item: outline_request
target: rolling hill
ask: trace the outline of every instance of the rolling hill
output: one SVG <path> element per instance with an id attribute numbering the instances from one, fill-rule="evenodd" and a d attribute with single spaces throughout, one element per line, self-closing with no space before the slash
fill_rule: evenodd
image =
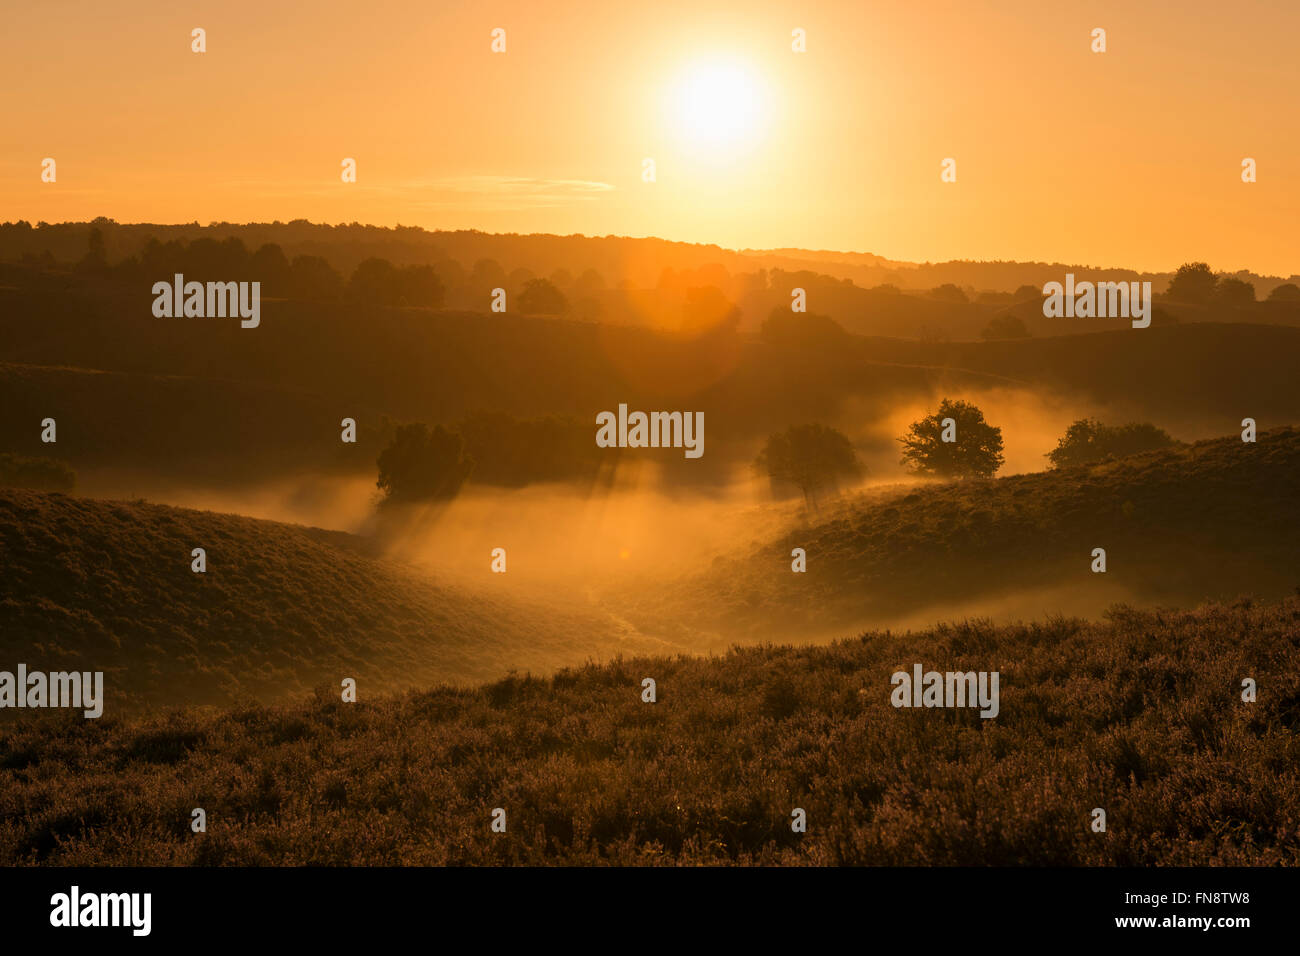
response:
<path id="1" fill-rule="evenodd" d="M 710 567 L 646 598 L 632 589 L 618 597 L 628 619 L 644 629 L 672 620 L 695 639 L 709 632 L 733 640 L 792 640 L 834 632 L 868 621 L 894 621 L 926 608 L 1015 599 L 1035 592 L 1066 594 L 1095 613 L 1119 597 L 1187 605 L 1246 594 L 1274 600 L 1300 585 L 1300 501 L 1295 494 L 1300 473 L 1300 429 L 1288 427 L 1261 432 L 1253 445 L 1235 436 L 1073 468 L 984 480 L 930 484 L 900 492 L 876 492 L 836 503 L 781 537 L 714 556 Z M 807 572 L 791 572 L 791 551 L 799 547 L 807 552 Z M 1105 548 L 1108 565 L 1105 574 L 1091 571 L 1093 548 Z"/>
<path id="2" fill-rule="evenodd" d="M 697 569 L 679 578 L 612 577 L 595 583 L 594 598 L 537 592 L 495 586 L 485 557 L 481 584 L 453 586 L 421 568 L 377 557 L 371 539 L 242 517 L 136 502 L 103 501 L 11 489 L 0 492 L 0 658 L 39 667 L 102 670 L 119 701 L 149 703 L 226 703 L 245 698 L 276 700 L 348 676 L 390 689 L 495 678 L 513 669 L 543 671 L 621 652 L 724 649 L 735 641 L 803 641 L 843 635 L 870 622 L 912 621 L 936 608 L 975 608 L 1005 599 L 1011 606 L 1070 610 L 1080 601 L 1091 617 L 1119 598 L 1187 605 L 1244 594 L 1275 600 L 1300 584 L 1300 507 L 1293 492 L 1300 463 L 1300 428 L 1263 431 L 1255 445 L 1231 437 L 1084 467 L 984 481 L 926 484 L 903 492 L 875 491 L 831 505 L 811 524 L 715 555 L 700 554 Z M 205 547 L 209 570 L 199 575 L 189 567 L 193 547 Z M 1070 593 L 1076 604 L 1031 603 L 1039 593 Z M 791 572 L 792 549 L 807 551 L 807 573 Z M 1107 572 L 1092 573 L 1093 548 L 1107 550 Z"/>
<path id="3" fill-rule="evenodd" d="M 415 568 L 377 557 L 372 542 L 351 535 L 185 509 L 9 490 L 0 492 L 0 660 L 37 669 L 104 669 L 106 714 L 95 721 L 64 712 L 0 712 L 0 863 L 69 865 L 466 864 L 1272 865 L 1300 863 L 1296 730 L 1300 728 L 1300 599 L 1294 598 L 1300 428 L 1266 430 L 1252 446 L 1234 437 L 1062 471 L 866 494 L 828 509 L 815 524 L 728 557 L 642 601 L 605 595 L 634 627 L 595 607 L 450 586 Z M 1115 605 L 1092 621 L 1058 615 L 1000 626 L 979 618 L 810 646 L 793 643 L 873 613 L 932 605 L 937 590 L 970 607 L 990 587 L 1022 591 L 1049 582 L 1084 591 L 1108 576 L 1165 595 L 1254 594 L 1185 611 Z M 1000 713 L 987 721 L 974 711 L 892 708 L 891 676 L 916 664 L 933 669 L 1000 673 Z M 779 642 L 734 648 L 723 657 L 686 655 L 742 636 Z M 790 573 L 789 549 L 807 547 L 809 573 Z M 1108 574 L 1089 572 L 1091 547 L 1108 548 Z M 342 676 L 358 678 L 358 703 L 339 699 Z M 208 548 L 207 573 L 189 570 L 193 546 Z M 207 833 L 189 829 L 194 807 L 206 810 Z M 489 829 L 495 807 L 507 812 L 506 834 Z M 807 811 L 807 833 L 790 829 L 793 809 Z M 1108 813 L 1106 833 L 1089 828 L 1097 807 Z M 1259 687 L 1256 702 L 1240 698 L 1245 677 Z M 656 680 L 657 701 L 642 701 L 644 678 Z"/>
<path id="4" fill-rule="evenodd" d="M 365 540 L 341 533 L 140 502 L 115 502 L 0 488 L 0 660 L 38 670 L 103 670 L 110 708 L 152 704 L 224 704 L 252 700 L 278 700 L 353 676 L 360 686 L 387 690 L 495 678 L 517 668 L 544 671 L 622 652 L 663 652 L 669 645 L 639 637 L 593 609 L 549 600 L 543 605 L 493 582 L 484 558 L 484 588 L 473 590 L 438 582 L 419 568 L 377 558 Z M 207 550 L 207 572 L 191 571 L 191 551 L 198 546 Z"/>

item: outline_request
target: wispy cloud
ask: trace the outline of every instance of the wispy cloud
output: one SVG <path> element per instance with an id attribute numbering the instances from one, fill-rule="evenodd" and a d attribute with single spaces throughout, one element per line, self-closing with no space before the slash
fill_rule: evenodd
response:
<path id="1" fill-rule="evenodd" d="M 543 208 L 594 200 L 614 189 L 612 185 L 596 181 L 497 176 L 465 176 L 440 179 L 403 185 L 405 193 L 428 193 L 425 197 L 416 200 L 416 204 L 424 207 L 469 206 L 501 210 Z"/>
<path id="2" fill-rule="evenodd" d="M 593 201 L 616 189 L 613 185 L 596 181 L 489 175 L 477 175 L 382 183 L 360 182 L 343 186 L 315 184 L 294 188 L 283 181 L 242 181 L 225 183 L 229 187 L 266 196 L 284 197 L 319 196 L 338 196 L 341 189 L 369 195 L 377 199 L 398 201 L 414 207 L 467 209 L 483 211 L 507 211 L 557 207 L 577 202 Z"/>

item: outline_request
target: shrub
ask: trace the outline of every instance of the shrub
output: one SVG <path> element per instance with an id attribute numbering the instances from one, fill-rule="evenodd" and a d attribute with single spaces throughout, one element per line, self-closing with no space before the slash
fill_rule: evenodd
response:
<path id="1" fill-rule="evenodd" d="M 1070 425 L 1065 435 L 1059 440 L 1057 448 L 1046 454 L 1052 465 L 1059 468 L 1091 463 L 1114 457 L 1120 457 L 1174 446 L 1180 444 L 1164 431 L 1151 423 L 1131 423 L 1120 426 L 1107 426 L 1093 419 L 1081 419 Z"/>

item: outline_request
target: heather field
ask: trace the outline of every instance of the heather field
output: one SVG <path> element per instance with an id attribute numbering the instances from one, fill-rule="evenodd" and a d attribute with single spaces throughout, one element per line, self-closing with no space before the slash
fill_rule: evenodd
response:
<path id="1" fill-rule="evenodd" d="M 1300 598 L 1268 604 L 1240 601 L 1184 611 L 1114 608 L 1096 624 L 1066 618 L 998 628 L 976 620 L 912 633 L 872 633 L 820 647 L 753 646 L 718 657 L 645 657 L 559 671 L 549 677 L 514 676 L 473 689 L 439 688 L 397 696 L 369 695 L 345 705 L 331 687 L 292 703 L 217 711 L 170 710 L 145 717 L 8 721 L 0 734 L 0 860 L 7 864 L 104 865 L 489 864 L 1294 865 L 1300 857 Z M 1001 669 L 1001 713 L 991 721 L 970 710 L 906 709 L 890 706 L 890 674 L 915 662 L 940 670 Z M 795 807 L 807 811 L 807 833 L 793 833 L 789 822 Z M 641 681 L 657 681 L 658 702 L 642 702 Z M 207 811 L 207 833 L 189 828 L 194 808 Z M 1105 834 L 1089 828 L 1094 807 L 1108 814 Z M 1242 679 L 1258 683 L 1258 701 L 1242 702 Z M 506 811 L 506 833 L 488 828 L 496 808 Z"/>

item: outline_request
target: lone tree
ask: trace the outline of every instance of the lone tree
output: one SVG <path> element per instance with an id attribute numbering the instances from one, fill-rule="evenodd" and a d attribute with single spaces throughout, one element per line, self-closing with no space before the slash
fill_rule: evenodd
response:
<path id="1" fill-rule="evenodd" d="M 1175 446 L 1179 443 L 1164 431 L 1151 423 L 1131 423 L 1120 426 L 1106 426 L 1096 420 L 1084 418 L 1071 424 L 1055 449 L 1046 455 L 1054 468 L 1061 468 L 1097 462 L 1111 457 L 1117 457 Z"/>
<path id="2" fill-rule="evenodd" d="M 861 474 L 862 468 L 847 437 L 833 428 L 818 424 L 793 426 L 783 432 L 771 435 L 754 462 L 755 468 L 775 480 L 793 484 L 803 492 L 806 506 L 815 503 L 816 493 L 825 487 L 837 485 L 840 479 L 852 478 Z"/>
<path id="3" fill-rule="evenodd" d="M 778 306 L 772 310 L 760 327 L 760 335 L 764 341 L 778 348 L 835 350 L 847 347 L 850 341 L 848 333 L 842 326 L 829 316 L 812 313 L 801 314 L 793 313 L 786 307 Z"/>
<path id="4" fill-rule="evenodd" d="M 696 336 L 716 330 L 734 331 L 739 325 L 743 312 L 730 301 L 720 289 L 715 286 L 690 287 L 686 290 L 682 305 L 681 331 L 687 335 Z"/>
<path id="5" fill-rule="evenodd" d="M 969 298 L 964 290 L 953 283 L 945 283 L 930 290 L 930 297 L 939 301 L 957 304 L 965 304 L 969 302 Z"/>
<path id="6" fill-rule="evenodd" d="M 1252 283 L 1236 277 L 1224 276 L 1218 283 L 1215 293 L 1216 300 L 1225 305 L 1235 307 L 1248 307 L 1256 301 L 1256 292 Z"/>
<path id="7" fill-rule="evenodd" d="M 1004 462 L 1001 428 L 988 425 L 981 410 L 970 402 L 943 398 L 937 412 L 911 425 L 908 434 L 898 440 L 904 445 L 902 463 L 911 466 L 914 473 L 952 478 L 991 477 Z"/>
<path id="8" fill-rule="evenodd" d="M 567 302 L 562 292 L 549 280 L 542 278 L 534 278 L 526 282 L 518 298 L 519 310 L 525 314 L 548 315 L 562 314 L 567 309 Z"/>
<path id="9" fill-rule="evenodd" d="M 1218 281 L 1208 265 L 1203 262 L 1185 264 L 1179 267 L 1169 284 L 1166 294 L 1172 300 L 1203 303 L 1208 301 L 1213 297 Z"/>
<path id="10" fill-rule="evenodd" d="M 392 441 L 379 456 L 377 485 L 385 494 L 384 503 L 407 503 L 454 498 L 472 470 L 473 461 L 463 453 L 463 444 L 461 436 L 438 425 L 431 430 L 423 422 L 399 426 Z"/>
<path id="11" fill-rule="evenodd" d="M 86 274 L 104 274 L 108 269 L 105 250 L 105 243 L 102 231 L 99 227 L 94 227 L 89 231 L 87 253 L 76 265 L 76 271 Z"/>
<path id="12" fill-rule="evenodd" d="M 1031 334 L 1022 319 L 1009 313 L 1005 313 L 992 318 L 981 333 L 981 337 L 986 341 L 1023 339 L 1030 338 Z"/>

